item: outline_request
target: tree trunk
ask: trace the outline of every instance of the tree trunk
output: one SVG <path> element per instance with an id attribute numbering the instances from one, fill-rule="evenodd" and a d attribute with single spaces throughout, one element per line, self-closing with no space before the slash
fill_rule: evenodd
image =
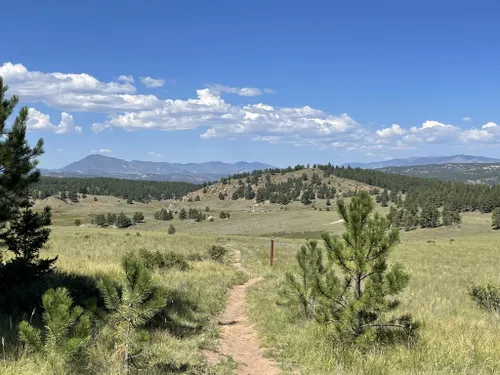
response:
<path id="1" fill-rule="evenodd" d="M 360 272 L 356 275 L 356 279 L 355 294 L 356 300 L 360 300 L 362 292 L 361 291 L 362 276 Z M 357 318 L 356 331 L 355 329 L 356 334 L 355 334 L 357 337 L 361 335 L 362 331 L 362 312 L 361 310 L 357 312 Z"/>

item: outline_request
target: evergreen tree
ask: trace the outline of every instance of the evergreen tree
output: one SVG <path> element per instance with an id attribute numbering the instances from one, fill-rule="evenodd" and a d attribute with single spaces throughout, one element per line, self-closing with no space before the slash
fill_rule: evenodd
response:
<path id="1" fill-rule="evenodd" d="M 133 199 L 130 197 L 128 197 L 127 200 L 127 204 L 133 204 Z"/>
<path id="2" fill-rule="evenodd" d="M 69 191 L 68 194 L 68 198 L 69 198 L 71 202 L 76 203 L 80 202 L 79 201 L 77 193 L 74 191 Z"/>
<path id="3" fill-rule="evenodd" d="M 194 200 L 196 201 L 200 201 L 201 199 L 199 195 L 196 195 Z"/>
<path id="4" fill-rule="evenodd" d="M 176 232 L 176 231 L 175 227 L 171 224 L 168 229 L 168 234 L 171 235 L 175 234 Z"/>
<path id="5" fill-rule="evenodd" d="M 422 209 L 420 221 L 420 224 L 422 228 L 435 228 L 439 227 L 440 223 L 439 224 L 440 213 L 437 207 L 431 203 L 429 201 Z"/>
<path id="6" fill-rule="evenodd" d="M 389 268 L 387 259 L 391 251 L 399 241 L 399 232 L 396 228 L 388 231 L 389 222 L 374 211 L 374 204 L 367 192 L 363 191 L 352 199 L 348 207 L 342 199 L 337 202 L 338 213 L 343 218 L 346 231 L 341 237 L 324 233 L 323 238 L 328 258 L 343 273 L 343 281 L 335 275 L 335 268 L 331 267 L 325 275 L 318 278 L 317 287 L 324 298 L 318 299 L 317 317 L 320 321 L 332 323 L 339 337 L 348 341 L 361 339 L 371 341 L 378 337 L 388 335 L 391 330 L 399 329 L 409 336 L 419 326 L 413 322 L 410 315 L 388 317 L 387 315 L 397 307 L 399 303 L 394 297 L 408 285 L 409 277 L 398 263 Z"/>
<path id="7" fill-rule="evenodd" d="M 65 191 L 61 191 L 59 196 L 59 200 L 60 199 L 64 201 L 66 201 L 67 197 L 68 199 L 67 192 Z"/>
<path id="8" fill-rule="evenodd" d="M 108 226 L 115 225 L 117 220 L 117 216 L 116 214 L 108 213 L 106 217 L 106 223 Z"/>
<path id="9" fill-rule="evenodd" d="M 132 220 L 128 217 L 122 212 L 116 218 L 116 226 L 119 228 L 125 228 L 130 226 L 131 224 L 132 226 Z"/>
<path id="10" fill-rule="evenodd" d="M 98 284 L 99 289 L 105 302 L 105 306 L 110 312 L 107 318 L 107 324 L 105 332 L 110 335 L 110 341 L 114 347 L 116 353 L 121 355 L 124 370 L 127 374 L 132 363 L 141 353 L 148 339 L 147 332 L 141 329 L 158 311 L 165 307 L 166 301 L 159 289 L 154 285 L 151 273 L 137 256 L 130 253 L 123 258 L 122 267 L 124 271 L 124 276 L 120 281 L 119 285 L 115 285 L 111 279 L 101 279 Z"/>
<path id="11" fill-rule="evenodd" d="M 326 202 L 326 206 L 331 206 L 331 202 L 330 199 L 327 199 Z"/>
<path id="12" fill-rule="evenodd" d="M 451 207 L 446 205 L 443 209 L 442 216 L 443 225 L 446 226 L 452 226 L 456 224 L 458 224 L 457 225 L 461 223 L 461 217 L 459 212 Z"/>
<path id="13" fill-rule="evenodd" d="M 250 184 L 247 184 L 244 191 L 244 196 L 246 200 L 250 200 L 254 199 L 255 195 Z"/>
<path id="14" fill-rule="evenodd" d="M 317 247 L 317 241 L 312 240 L 305 245 L 303 245 L 297 253 L 296 257 L 299 268 L 298 274 L 286 273 L 286 279 L 279 291 L 280 297 L 279 305 L 284 306 L 300 306 L 301 312 L 305 319 L 311 319 L 315 317 L 316 301 L 318 294 L 316 286 L 316 279 L 319 275 L 323 275 L 326 270 L 323 264 L 323 255 L 321 249 Z"/>
<path id="15" fill-rule="evenodd" d="M 388 205 L 389 198 L 389 194 L 388 194 L 387 190 L 384 190 L 381 195 L 380 198 L 380 203 L 382 207 L 387 207 Z"/>
<path id="16" fill-rule="evenodd" d="M 79 361 L 83 352 L 90 341 L 91 337 L 91 327 L 89 315 L 84 314 L 83 309 L 79 306 L 72 306 L 72 300 L 67 289 L 64 288 L 48 289 L 42 296 L 42 303 L 44 311 L 42 318 L 44 331 L 38 328 L 33 326 L 27 321 L 22 321 L 19 325 L 19 339 L 30 352 L 40 353 L 48 358 L 50 363 L 54 366 L 54 373 L 65 373 L 65 367 Z"/>
<path id="17" fill-rule="evenodd" d="M 133 216 L 133 220 L 135 223 L 139 223 L 143 222 L 145 218 L 144 219 L 144 214 L 141 212 L 135 212 Z"/>
<path id="18" fill-rule="evenodd" d="M 78 219 L 75 219 L 74 223 L 77 227 L 82 225 L 82 220 Z"/>
<path id="19" fill-rule="evenodd" d="M 219 192 L 219 199 L 221 200 L 225 200 L 225 197 L 223 193 L 221 192 Z"/>
<path id="20" fill-rule="evenodd" d="M 97 226 L 102 227 L 106 226 L 107 222 L 106 217 L 105 218 L 104 214 L 100 214 L 95 217 L 94 222 Z"/>
<path id="21" fill-rule="evenodd" d="M 35 280 L 46 274 L 51 272 L 58 257 L 50 259 L 40 259 L 40 251 L 48 240 L 51 231 L 45 227 L 51 225 L 51 214 L 50 207 L 46 207 L 41 213 L 35 212 L 28 208 L 23 209 L 20 214 L 16 219 L 10 221 L 8 230 L 0 233 L 0 240 L 14 256 L 5 262 L 0 268 L 0 291 L 4 291 L 15 285 Z"/>
<path id="22" fill-rule="evenodd" d="M 494 209 L 492 213 L 492 225 L 494 229 L 500 229 L 500 207 L 498 207 Z"/>
<path id="23" fill-rule="evenodd" d="M 182 208 L 179 212 L 179 219 L 182 220 L 186 220 L 187 218 L 187 212 L 185 208 Z"/>

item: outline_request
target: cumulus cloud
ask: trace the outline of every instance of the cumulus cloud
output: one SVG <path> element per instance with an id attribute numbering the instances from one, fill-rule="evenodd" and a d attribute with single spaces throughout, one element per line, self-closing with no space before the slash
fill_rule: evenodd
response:
<path id="1" fill-rule="evenodd" d="M 248 87 L 239 88 L 214 84 L 198 90 L 195 96 L 187 99 L 162 99 L 154 95 L 137 95 L 132 76 L 119 76 L 116 82 L 105 82 L 85 73 L 48 73 L 29 70 L 21 64 L 4 63 L 0 68 L 0 73 L 11 88 L 10 93 L 19 95 L 23 101 L 30 103 L 41 102 L 54 109 L 62 111 L 60 124 L 53 124 L 49 116 L 31 109 L 30 130 L 49 130 L 60 134 L 72 131 L 81 131 L 80 127 L 74 125 L 73 118 L 68 112 L 88 112 L 102 115 L 103 120 L 93 123 L 92 130 L 96 132 L 106 129 L 119 128 L 129 131 L 152 130 L 174 131 L 205 128 L 200 137 L 204 139 L 218 138 L 235 139 L 244 137 L 258 142 L 283 143 L 298 146 L 309 146 L 321 149 L 327 148 L 367 153 L 378 153 L 382 150 L 410 150 L 431 143 L 468 144 L 476 142 L 500 143 L 500 126 L 491 121 L 478 128 L 462 128 L 434 120 L 426 120 L 419 126 L 407 126 L 395 124 L 377 129 L 365 128 L 348 114 L 332 114 L 307 105 L 296 107 L 278 107 L 264 103 L 235 105 L 223 99 L 222 94 L 227 93 L 248 97 L 274 92 L 273 90 Z M 153 84 L 154 78 L 142 76 L 141 81 Z"/>
<path id="2" fill-rule="evenodd" d="M 51 122 L 50 116 L 39 111 L 33 108 L 29 108 L 28 113 L 27 129 L 35 131 L 39 130 L 42 131 L 51 131 L 57 134 L 65 134 L 73 132 L 80 133 L 83 131 L 81 127 L 74 124 L 73 118 L 70 114 L 63 112 L 61 114 L 61 119 L 60 124 L 56 125 Z"/>
<path id="3" fill-rule="evenodd" d="M 376 135 L 380 137 L 385 138 L 395 136 L 403 135 L 407 133 L 407 131 L 397 124 L 393 124 L 390 128 L 385 128 L 376 131 Z"/>
<path id="4" fill-rule="evenodd" d="M 148 76 L 146 77 L 141 77 L 140 80 L 142 84 L 149 88 L 158 88 L 164 86 L 165 82 L 165 80 L 163 79 L 156 79 Z"/>
<path id="5" fill-rule="evenodd" d="M 134 83 L 135 81 L 133 77 L 134 76 L 128 75 L 121 75 L 116 79 L 119 81 L 121 81 L 127 83 Z"/>

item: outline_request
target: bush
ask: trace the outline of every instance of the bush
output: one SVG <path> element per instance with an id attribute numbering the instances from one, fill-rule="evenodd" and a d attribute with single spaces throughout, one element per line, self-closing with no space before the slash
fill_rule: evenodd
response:
<path id="1" fill-rule="evenodd" d="M 123 213 L 120 213 L 116 219 L 116 224 L 118 228 L 124 228 L 128 227 L 133 224 L 132 223 L 131 219 L 128 217 L 122 212 Z"/>
<path id="2" fill-rule="evenodd" d="M 139 223 L 144 221 L 144 216 L 142 212 L 135 212 L 133 216 L 133 220 L 135 223 Z"/>
<path id="3" fill-rule="evenodd" d="M 74 223 L 76 227 L 77 226 L 83 225 L 82 224 L 82 220 L 79 219 L 75 219 Z"/>
<path id="4" fill-rule="evenodd" d="M 208 253 L 209 256 L 212 260 L 223 263 L 222 262 L 227 252 L 227 250 L 225 247 L 218 245 L 213 245 L 209 248 Z"/>
<path id="5" fill-rule="evenodd" d="M 96 197 L 93 198 L 94 201 L 98 201 L 98 198 Z"/>
<path id="6" fill-rule="evenodd" d="M 184 255 L 180 254 L 170 251 L 166 253 L 162 253 L 158 251 L 153 252 L 146 249 L 141 249 L 139 252 L 139 256 L 142 261 L 147 268 L 152 269 L 169 269 L 174 268 L 178 269 L 182 271 L 188 270 L 190 267 L 186 257 Z"/>
<path id="7" fill-rule="evenodd" d="M 196 195 L 195 199 L 193 200 L 197 201 L 200 201 L 201 200 L 199 195 Z"/>
<path id="8" fill-rule="evenodd" d="M 469 293 L 473 300 L 482 308 L 489 311 L 493 311 L 500 312 L 500 288 L 489 284 L 485 285 L 487 286 L 475 285 L 469 289 Z"/>
<path id="9" fill-rule="evenodd" d="M 205 212 L 209 212 L 210 210 L 210 209 L 207 205 L 205 208 Z"/>
<path id="10" fill-rule="evenodd" d="M 229 219 L 230 217 L 230 213 L 227 211 L 221 211 L 220 215 L 218 216 L 222 219 L 227 219 L 225 218 Z"/>
<path id="11" fill-rule="evenodd" d="M 171 235 L 175 234 L 176 232 L 176 230 L 174 226 L 172 225 L 170 225 L 168 229 L 168 234 Z"/>
<path id="12" fill-rule="evenodd" d="M 100 214 L 95 217 L 94 222 L 97 226 L 102 227 L 106 225 L 106 216 L 105 218 L 104 214 Z"/>

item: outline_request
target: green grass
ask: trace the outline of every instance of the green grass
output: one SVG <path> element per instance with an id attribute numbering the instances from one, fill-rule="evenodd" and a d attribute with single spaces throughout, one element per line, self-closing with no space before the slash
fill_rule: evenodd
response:
<path id="1" fill-rule="evenodd" d="M 264 280 L 253 287 L 249 292 L 250 317 L 259 333 L 268 355 L 274 357 L 285 374 L 443 374 L 500 374 L 500 316 L 480 310 L 467 294 L 467 287 L 473 283 L 500 285 L 500 269 L 499 232 L 490 230 L 491 216 L 474 213 L 464 214 L 461 228 L 443 228 L 402 232 L 402 242 L 394 251 L 390 261 L 401 262 L 411 275 L 410 284 L 401 297 L 401 311 L 409 312 L 422 323 L 419 340 L 410 347 L 401 346 L 372 348 L 364 353 L 335 345 L 319 325 L 297 319 L 296 314 L 276 306 L 277 292 L 285 273 L 295 269 L 295 253 L 307 239 L 320 238 L 322 232 L 342 233 L 344 228 L 336 213 L 325 211 L 325 201 L 317 200 L 316 205 L 322 212 L 293 201 L 287 212 L 276 205 L 258 205 L 252 213 L 252 204 L 245 200 L 223 201 L 202 197 L 202 202 L 176 203 L 180 207 L 204 209 L 208 205 L 215 222 L 180 221 L 177 217 L 172 221 L 155 221 L 152 213 L 171 202 L 127 205 L 125 201 L 110 197 L 98 197 L 98 203 L 90 196 L 78 204 L 68 204 L 55 200 L 48 201 L 53 206 L 54 224 L 47 255 L 59 255 L 57 266 L 62 270 L 84 275 L 118 274 L 120 257 L 129 250 L 173 251 L 185 254 L 204 253 L 214 243 L 241 250 L 243 266 L 253 274 L 264 276 Z M 188 326 L 200 328 L 193 334 L 180 337 L 165 331 L 154 331 L 152 348 L 160 359 L 179 365 L 188 363 L 193 368 L 202 368 L 215 374 L 232 374 L 236 365 L 229 358 L 209 370 L 200 350 L 216 347 L 218 332 L 216 317 L 224 306 L 226 292 L 232 285 L 243 282 L 244 276 L 227 264 L 205 261 L 193 263 L 190 271 L 169 270 L 155 273 L 155 278 L 160 284 L 183 292 L 186 298 L 196 303 L 197 310 L 193 320 L 179 315 L 178 320 Z M 76 217 L 88 224 L 93 216 L 102 213 L 122 211 L 131 216 L 136 211 L 143 211 L 146 223 L 124 230 L 108 228 L 73 227 Z M 19 361 L 10 361 L 1 374 L 49 374 L 44 365 L 26 358 Z M 275 267 L 269 268 L 269 239 L 275 235 Z M 221 220 L 218 213 L 223 210 L 231 211 L 231 220 Z M 177 233 L 171 236 L 166 233 L 170 223 L 176 227 Z M 386 213 L 388 209 L 378 207 L 379 212 Z M 37 202 L 38 208 L 48 202 Z"/>

